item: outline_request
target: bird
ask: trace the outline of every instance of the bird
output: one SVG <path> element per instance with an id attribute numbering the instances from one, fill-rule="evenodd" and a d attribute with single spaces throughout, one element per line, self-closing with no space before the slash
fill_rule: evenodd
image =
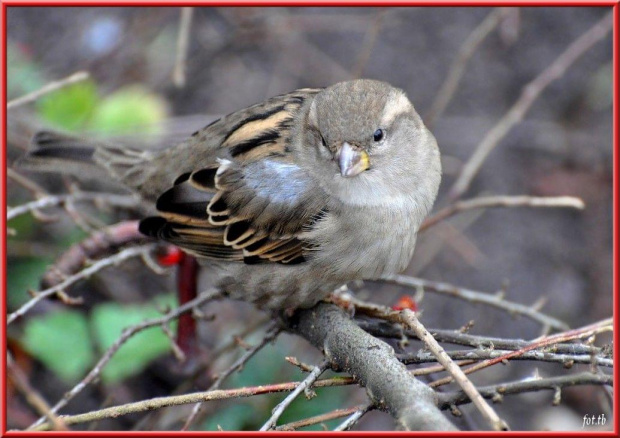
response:
<path id="1" fill-rule="evenodd" d="M 411 262 L 420 225 L 433 206 L 441 180 L 440 152 L 435 137 L 427 128 L 404 91 L 380 80 L 356 79 L 321 88 L 303 88 L 271 98 L 225 116 L 194 132 L 187 140 L 160 151 L 142 150 L 52 131 L 40 131 L 33 137 L 31 150 L 18 163 L 25 169 L 96 175 L 116 181 L 153 206 L 153 214 L 140 220 L 139 231 L 147 236 L 176 245 L 199 260 L 208 286 L 233 299 L 248 301 L 265 310 L 309 308 L 343 284 L 358 280 L 371 280 L 402 272 Z"/>

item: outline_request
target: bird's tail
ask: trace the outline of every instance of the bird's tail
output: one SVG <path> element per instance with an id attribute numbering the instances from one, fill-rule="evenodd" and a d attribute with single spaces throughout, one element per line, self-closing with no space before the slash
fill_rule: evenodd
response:
<path id="1" fill-rule="evenodd" d="M 17 167 L 28 170 L 43 172 L 50 172 L 74 175 L 91 179 L 104 177 L 108 173 L 94 161 L 94 155 L 97 148 L 105 146 L 95 140 L 91 140 L 51 131 L 41 131 L 36 133 L 31 141 L 31 149 L 15 163 Z"/>

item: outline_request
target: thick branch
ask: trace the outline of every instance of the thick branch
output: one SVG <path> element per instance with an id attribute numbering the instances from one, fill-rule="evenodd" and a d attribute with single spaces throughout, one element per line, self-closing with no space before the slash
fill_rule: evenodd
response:
<path id="1" fill-rule="evenodd" d="M 498 415 L 495 411 L 484 399 L 470 380 L 466 376 L 459 366 L 452 361 L 445 351 L 428 331 L 420 322 L 414 312 L 408 309 L 404 309 L 399 315 L 399 319 L 413 330 L 419 338 L 432 353 L 464 391 L 495 431 L 508 430 L 508 425 Z"/>
<path id="2" fill-rule="evenodd" d="M 390 412 L 401 426 L 407 430 L 457 430 L 440 412 L 435 405 L 435 394 L 431 389 L 413 377 L 395 357 L 392 347 L 361 330 L 341 309 L 334 305 L 319 302 L 314 308 L 298 312 L 295 330 L 324 352 L 326 358 L 332 362 L 332 366 L 338 367 L 350 373 L 365 387 L 370 398 L 375 405 Z"/>

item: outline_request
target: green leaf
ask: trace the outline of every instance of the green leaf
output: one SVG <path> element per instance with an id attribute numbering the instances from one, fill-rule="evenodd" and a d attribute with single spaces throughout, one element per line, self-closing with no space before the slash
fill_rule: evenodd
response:
<path id="1" fill-rule="evenodd" d="M 37 358 L 60 377 L 68 383 L 74 383 L 82 377 L 94 360 L 94 354 L 89 335 L 87 320 L 83 314 L 75 310 L 62 310 L 45 315 L 30 318 L 26 321 L 22 342 L 25 349 L 32 355 Z"/>
<path id="2" fill-rule="evenodd" d="M 94 110 L 99 100 L 95 83 L 91 80 L 85 80 L 60 89 L 40 99 L 37 106 L 41 117 L 51 124 L 63 129 L 71 131 L 78 131 L 82 129 Z"/>
<path id="3" fill-rule="evenodd" d="M 174 299 L 172 295 L 159 297 L 152 302 L 138 305 L 127 305 L 115 303 L 108 303 L 99 305 L 94 308 L 91 321 L 95 338 L 101 352 L 107 350 L 121 335 L 124 328 L 140 323 L 147 319 L 158 317 L 162 315 L 158 309 L 173 305 Z M 159 327 L 153 327 L 140 332 L 129 339 L 116 353 L 103 370 L 102 375 L 104 382 L 109 383 L 117 382 L 140 372 L 148 366 L 151 361 L 170 351 L 170 341 Z"/>
<path id="4" fill-rule="evenodd" d="M 9 259 L 7 268 L 11 275 L 7 275 L 7 304 L 9 309 L 13 310 L 22 305 L 31 298 L 28 294 L 28 290 L 38 290 L 41 277 L 45 272 L 52 260 L 43 258 L 21 258 L 19 259 Z"/>
<path id="5" fill-rule="evenodd" d="M 105 133 L 121 134 L 134 132 L 138 127 L 147 134 L 156 134 L 160 132 L 160 122 L 166 118 L 167 114 L 166 103 L 161 97 L 140 86 L 129 86 L 119 90 L 105 98 L 97 108 L 90 123 L 91 129 Z"/>

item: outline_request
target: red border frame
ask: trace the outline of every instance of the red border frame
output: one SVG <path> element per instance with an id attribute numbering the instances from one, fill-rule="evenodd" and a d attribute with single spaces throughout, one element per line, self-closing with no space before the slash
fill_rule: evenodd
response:
<path id="1" fill-rule="evenodd" d="M 6 140 L 7 121 L 6 116 L 7 91 L 6 66 L 7 41 L 6 34 L 6 9 L 10 6 L 162 6 L 176 7 L 196 5 L 205 6 L 235 7 L 252 6 L 365 6 L 433 6 L 437 7 L 460 6 L 474 6 L 478 7 L 491 6 L 567 6 L 612 7 L 614 14 L 613 45 L 613 162 L 613 249 L 614 267 L 618 262 L 618 186 L 619 182 L 618 171 L 620 166 L 619 107 L 620 96 L 619 75 L 620 5 L 619 0 L 550 0 L 544 1 L 530 0 L 512 1 L 484 0 L 462 1 L 449 0 L 423 1 L 391 0 L 383 2 L 370 0 L 336 1 L 322 0 L 292 2 L 291 0 L 209 2 L 188 0 L 177 2 L 166 0 L 134 1 L 112 0 L 98 2 L 58 0 L 48 2 L 23 0 L 0 1 L 1 5 L 0 15 L 2 26 L 2 67 L 0 71 L 0 91 L 2 136 L 0 162 L 0 171 L 2 186 L 0 191 L 2 214 L 0 218 L 0 224 L 2 228 L 2 244 L 0 248 L 1 267 L 0 274 L 0 310 L 2 321 L 2 328 L 6 328 L 6 276 L 7 268 L 6 249 L 7 239 L 6 216 L 7 209 Z M 83 432 L 79 431 L 61 432 L 7 432 L 6 355 L 7 342 L 6 333 L 2 330 L 1 343 L 2 350 L 1 363 L 0 391 L 2 395 L 3 407 L 0 413 L 0 436 L 95 436 L 99 437 L 116 436 L 146 436 L 150 437 L 171 436 L 201 436 L 213 434 L 224 436 L 250 436 L 263 434 L 259 432 L 121 432 Z M 614 368 L 614 432 L 593 432 L 586 434 L 593 436 L 618 436 L 618 426 L 619 414 L 617 385 L 619 372 L 617 364 Z M 617 348 L 619 340 L 617 316 L 618 308 L 619 279 L 617 268 L 613 272 L 613 313 L 614 325 L 613 342 Z M 585 432 L 510 432 L 506 433 L 515 436 L 584 436 Z M 494 432 L 473 432 L 441 433 L 425 432 L 424 435 L 435 436 L 478 435 L 499 435 Z M 360 436 L 399 436 L 413 434 L 404 432 L 355 432 Z M 272 432 L 280 436 L 325 436 L 325 432 Z M 614 349 L 614 362 L 618 358 Z"/>

